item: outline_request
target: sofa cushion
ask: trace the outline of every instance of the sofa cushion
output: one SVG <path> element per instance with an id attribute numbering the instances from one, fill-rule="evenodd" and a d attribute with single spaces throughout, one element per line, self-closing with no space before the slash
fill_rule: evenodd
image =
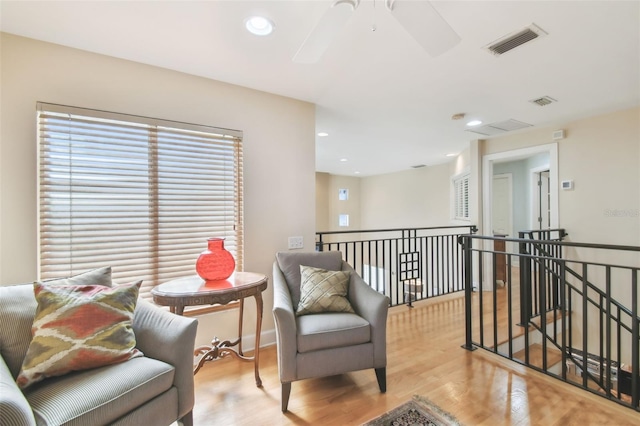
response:
<path id="1" fill-rule="evenodd" d="M 134 357 L 142 356 L 141 352 L 135 348 L 136 341 L 132 325 L 132 321 L 141 282 L 116 287 L 94 286 L 54 285 L 34 283 L 34 292 L 38 304 L 32 328 L 33 336 L 17 380 L 18 385 L 23 389 L 47 377 L 63 375 L 71 371 L 77 371 L 122 362 Z"/>
<path id="2" fill-rule="evenodd" d="M 11 327 L 0 327 L 0 353 L 4 359 L 14 379 L 17 377 L 24 359 L 32 337 L 31 328 L 37 305 L 32 284 L 22 284 L 9 286 L 0 286 L 0 324 L 11 324 Z M 74 285 L 87 285 L 94 284 L 111 286 L 111 267 L 106 267 L 93 270 L 71 277 L 62 279 Z M 60 284 L 66 282 L 57 279 L 45 281 L 49 284 Z"/>
<path id="3" fill-rule="evenodd" d="M 276 253 L 276 258 L 278 265 L 284 276 L 289 289 L 294 309 L 297 309 L 300 298 L 300 287 L 301 279 L 300 266 L 304 265 L 329 270 L 341 270 L 342 262 L 342 253 L 337 250 L 332 252 L 304 252 L 300 253 L 280 252 Z"/>
<path id="4" fill-rule="evenodd" d="M 55 425 L 66 424 L 89 425 L 108 424 L 170 389 L 174 380 L 175 368 L 161 361 L 145 357 L 139 357 L 122 363 L 68 374 L 64 376 L 47 379 L 32 386 L 25 390 L 25 396 L 32 408 L 38 425 Z"/>
<path id="5" fill-rule="evenodd" d="M 108 267 L 103 267 L 87 271 L 83 273 L 68 277 L 60 278 L 55 278 L 38 282 L 52 285 L 100 285 L 110 287 L 112 286 L 112 269 L 109 265 Z"/>
<path id="6" fill-rule="evenodd" d="M 347 297 L 350 275 L 349 271 L 332 271 L 301 265 L 301 292 L 300 301 L 297 308 L 296 314 L 297 316 L 315 313 L 330 312 L 342 312 L 355 313 Z"/>
<path id="7" fill-rule="evenodd" d="M 297 348 L 299 353 L 302 353 L 325 349 L 356 345 L 369 342 L 371 338 L 370 324 L 364 319 L 356 314 L 346 313 L 323 313 L 300 316 L 296 318 L 297 324 Z"/>

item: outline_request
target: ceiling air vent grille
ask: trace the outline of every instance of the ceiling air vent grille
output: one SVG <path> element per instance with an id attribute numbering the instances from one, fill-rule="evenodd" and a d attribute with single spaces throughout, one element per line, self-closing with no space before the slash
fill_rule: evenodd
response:
<path id="1" fill-rule="evenodd" d="M 510 34 L 497 40 L 486 47 L 487 50 L 497 56 L 501 55 L 518 47 L 526 43 L 536 39 L 547 34 L 543 30 L 534 24 L 531 25 L 515 33 Z"/>
<path id="2" fill-rule="evenodd" d="M 486 136 L 492 136 L 515 130 L 517 130 L 533 126 L 527 123 L 512 119 L 503 121 L 489 124 L 479 127 L 468 129 L 465 131 L 480 134 Z"/>
<path id="3" fill-rule="evenodd" d="M 555 102 L 557 102 L 557 100 L 548 96 L 544 96 L 539 98 L 528 101 L 535 104 L 539 106 L 545 106 Z"/>

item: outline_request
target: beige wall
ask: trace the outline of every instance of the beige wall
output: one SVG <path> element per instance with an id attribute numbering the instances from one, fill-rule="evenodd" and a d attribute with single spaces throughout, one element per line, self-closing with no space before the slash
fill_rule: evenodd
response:
<path id="1" fill-rule="evenodd" d="M 451 174 L 449 163 L 395 173 L 362 178 L 361 189 L 361 224 L 364 229 L 396 228 L 407 227 L 423 227 L 449 225 L 451 220 L 450 205 Z"/>
<path id="2" fill-rule="evenodd" d="M 287 236 L 304 236 L 305 250 L 313 250 L 315 223 L 315 151 L 314 144 L 315 110 L 311 104 L 194 76 L 5 34 L 1 37 L 0 222 L 0 284 L 4 285 L 34 280 L 37 273 L 36 122 L 36 102 L 40 101 L 127 113 L 241 130 L 244 134 L 245 234 L 245 270 L 270 274 L 275 252 L 287 249 Z M 207 343 L 215 334 L 222 339 L 235 337 L 238 313 L 234 310 L 200 317 L 198 344 Z M 264 343 L 273 342 L 272 291 L 270 286 L 264 296 Z M 249 300 L 245 319 L 247 332 L 253 333 L 255 320 L 254 304 Z"/>
<path id="3" fill-rule="evenodd" d="M 337 218 L 339 213 L 348 213 L 352 219 L 350 229 L 374 229 L 412 227 L 445 226 L 452 224 L 451 199 L 451 177 L 470 169 L 470 150 L 466 149 L 455 159 L 448 163 L 417 169 L 388 174 L 360 178 L 332 175 L 325 173 L 316 173 L 316 225 L 318 230 L 330 231 L 341 230 L 337 225 Z M 338 188 L 349 188 L 349 202 L 338 201 Z"/>
<path id="4" fill-rule="evenodd" d="M 361 179 L 357 177 L 352 177 L 318 172 L 316 175 L 316 229 L 319 232 L 346 231 L 361 230 L 361 209 L 360 205 L 361 201 Z M 350 241 L 359 238 L 359 234 L 347 234 L 343 235 L 329 235 L 323 236 L 323 243 L 331 242 Z M 344 227 L 339 226 L 339 215 L 344 214 L 349 215 L 349 227 Z M 348 200 L 339 200 L 338 194 L 340 189 L 348 189 Z"/>
<path id="5" fill-rule="evenodd" d="M 574 190 L 559 191 L 559 224 L 568 230 L 572 241 L 612 244 L 640 245 L 640 199 L 638 189 L 640 181 L 640 108 L 626 110 L 573 122 L 555 128 L 547 128 L 485 141 L 483 154 L 490 154 L 553 142 L 551 136 L 553 131 L 561 128 L 565 130 L 566 137 L 558 142 L 559 180 L 574 180 Z"/>
<path id="6" fill-rule="evenodd" d="M 329 223 L 331 214 L 329 206 L 329 196 L 331 175 L 329 173 L 317 172 L 316 175 L 316 231 L 329 231 L 330 229 Z"/>

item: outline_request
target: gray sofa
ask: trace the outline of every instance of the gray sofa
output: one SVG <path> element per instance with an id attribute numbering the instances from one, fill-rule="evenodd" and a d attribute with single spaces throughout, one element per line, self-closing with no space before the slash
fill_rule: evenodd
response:
<path id="1" fill-rule="evenodd" d="M 169 425 L 177 420 L 186 425 L 192 424 L 192 410 L 194 403 L 193 350 L 198 320 L 177 316 L 139 298 L 134 314 L 133 327 L 136 338 L 136 345 L 145 355 L 121 363 L 46 379 L 27 388 L 22 392 L 15 383 L 31 339 L 31 328 L 37 305 L 31 284 L 0 287 L 0 423 L 7 426 L 20 425 Z"/>
<path id="2" fill-rule="evenodd" d="M 369 287 L 347 262 L 342 261 L 342 252 L 277 253 L 273 268 L 274 298 L 273 313 L 276 327 L 278 366 L 282 389 L 282 411 L 287 412 L 292 381 L 334 375 L 371 368 L 375 369 L 380 392 L 386 392 L 386 327 L 389 299 Z M 324 269 L 351 272 L 347 297 L 356 313 L 323 313 L 295 316 L 300 297 L 301 274 L 300 265 Z"/>

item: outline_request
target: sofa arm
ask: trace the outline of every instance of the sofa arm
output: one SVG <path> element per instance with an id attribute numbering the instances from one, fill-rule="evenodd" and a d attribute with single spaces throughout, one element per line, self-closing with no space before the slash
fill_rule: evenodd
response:
<path id="1" fill-rule="evenodd" d="M 275 261 L 273 267 L 273 286 L 274 292 L 273 313 L 275 324 L 277 343 L 277 347 L 278 363 L 281 383 L 285 383 L 293 381 L 297 378 L 296 366 L 297 344 L 297 330 L 296 319 L 290 293 L 284 275 Z"/>
<path id="2" fill-rule="evenodd" d="M 30 406 L 20 389 L 18 387 L 3 358 L 0 357 L 0 418 L 3 424 L 21 426 L 34 425 L 36 424 L 34 416 Z"/>
<path id="3" fill-rule="evenodd" d="M 348 263 L 343 262 L 342 270 L 351 272 L 349 291 L 349 299 L 356 313 L 361 316 L 369 322 L 372 328 L 371 340 L 374 346 L 374 364 L 375 368 L 381 368 L 386 366 L 386 328 L 389 304 L 389 298 L 372 289 L 353 269 Z"/>
<path id="4" fill-rule="evenodd" d="M 176 315 L 162 309 L 143 299 L 139 299 L 134 314 L 133 327 L 136 338 L 136 347 L 142 351 L 145 356 L 165 362 L 175 367 L 174 385 L 178 391 L 178 417 L 181 418 L 192 410 L 195 402 L 194 393 L 194 380 L 193 371 L 195 338 L 197 329 L 197 320 Z"/>

